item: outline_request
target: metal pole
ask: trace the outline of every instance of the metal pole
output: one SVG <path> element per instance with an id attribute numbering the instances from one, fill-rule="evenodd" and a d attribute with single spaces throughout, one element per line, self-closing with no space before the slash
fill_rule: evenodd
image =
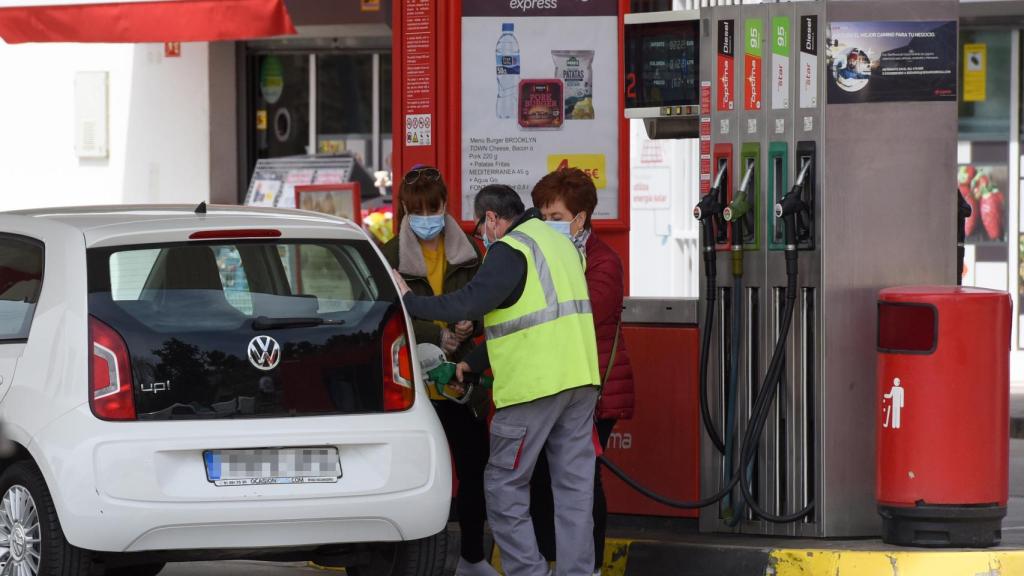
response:
<path id="1" fill-rule="evenodd" d="M 380 120 L 381 112 L 380 93 L 381 95 L 380 53 L 375 52 L 372 57 L 372 159 L 367 159 L 368 164 L 375 167 L 376 171 L 383 169 L 382 158 Z"/>
<path id="2" fill-rule="evenodd" d="M 313 155 L 317 154 L 317 136 L 318 132 L 317 117 L 317 104 L 318 100 L 317 87 L 317 57 L 315 53 L 308 56 L 309 80 L 309 124 L 307 150 L 307 155 Z"/>

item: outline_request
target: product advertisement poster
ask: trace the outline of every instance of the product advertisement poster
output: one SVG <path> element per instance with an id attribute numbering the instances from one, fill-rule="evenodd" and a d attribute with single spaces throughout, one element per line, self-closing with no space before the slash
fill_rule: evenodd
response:
<path id="1" fill-rule="evenodd" d="M 532 188 L 543 175 L 559 167 L 577 167 L 590 174 L 599 190 L 595 219 L 617 219 L 619 215 L 619 105 L 618 0 L 529 0 L 510 2 L 487 0 L 462 0 L 462 220 L 474 221 L 473 198 L 482 187 L 494 183 L 511 185 L 529 207 Z"/>
<path id="2" fill-rule="evenodd" d="M 908 22 L 893 21 L 889 22 L 831 22 L 827 44 L 828 70 L 828 103 L 835 104 L 923 101 L 957 101 L 958 46 L 957 21 L 922 21 Z"/>

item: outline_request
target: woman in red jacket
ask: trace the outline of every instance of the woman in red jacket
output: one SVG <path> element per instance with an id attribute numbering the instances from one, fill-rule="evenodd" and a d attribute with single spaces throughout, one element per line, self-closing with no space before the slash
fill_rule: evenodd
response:
<path id="1" fill-rule="evenodd" d="M 597 205 L 596 188 L 591 178 L 580 169 L 571 168 L 554 171 L 542 178 L 532 191 L 533 204 L 540 210 L 545 220 L 574 243 L 586 259 L 586 279 L 590 295 L 597 340 L 602 390 L 596 410 L 596 423 L 600 444 L 605 448 L 617 420 L 632 418 L 634 402 L 633 375 L 625 343 L 621 335 L 621 317 L 624 295 L 624 274 L 621 258 L 592 230 L 592 216 Z M 546 458 L 538 461 L 531 486 L 531 512 L 541 552 L 548 561 L 555 561 L 554 528 L 554 505 Z M 598 465 L 595 475 L 594 507 L 595 575 L 599 575 L 603 561 L 607 508 Z"/>

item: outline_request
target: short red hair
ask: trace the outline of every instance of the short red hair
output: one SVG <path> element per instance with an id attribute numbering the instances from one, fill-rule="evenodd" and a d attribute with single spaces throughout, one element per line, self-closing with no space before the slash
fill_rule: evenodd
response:
<path id="1" fill-rule="evenodd" d="M 562 168 L 554 171 L 544 176 L 535 186 L 531 194 L 534 206 L 539 209 L 561 200 L 569 211 L 574 215 L 582 212 L 586 212 L 585 228 L 589 229 L 591 225 L 591 219 L 598 202 L 596 188 L 592 178 L 579 168 Z"/>

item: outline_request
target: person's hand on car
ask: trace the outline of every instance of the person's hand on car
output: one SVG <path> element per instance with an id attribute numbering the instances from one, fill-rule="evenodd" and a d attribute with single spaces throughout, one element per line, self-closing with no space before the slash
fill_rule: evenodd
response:
<path id="1" fill-rule="evenodd" d="M 411 291 L 404 279 L 401 275 L 397 270 L 392 269 L 392 274 L 395 282 L 399 289 L 399 293 L 402 298 L 407 293 Z"/>

